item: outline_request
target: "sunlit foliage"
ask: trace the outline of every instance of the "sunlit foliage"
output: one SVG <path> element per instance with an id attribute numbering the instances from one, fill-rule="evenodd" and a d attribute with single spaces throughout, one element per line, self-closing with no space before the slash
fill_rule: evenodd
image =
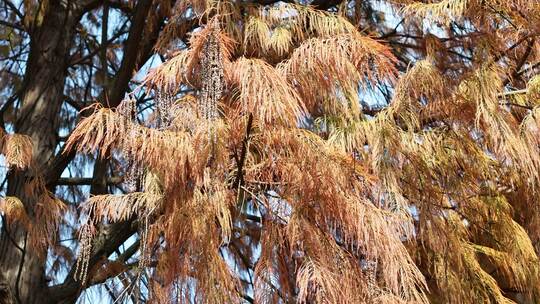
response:
<path id="1" fill-rule="evenodd" d="M 158 303 L 180 302 L 223 303 L 253 302 L 262 303 L 534 303 L 540 298 L 540 192 L 540 77 L 534 75 L 539 58 L 540 4 L 533 0 L 502 1 L 498 0 L 387 1 L 383 8 L 404 19 L 386 36 L 362 25 L 361 4 L 345 1 L 332 12 L 305 5 L 279 2 L 268 5 L 230 1 L 193 0 L 176 2 L 155 48 L 167 60 L 150 71 L 133 94 L 143 90 L 154 97 L 157 108 L 153 115 L 132 116 L 133 100 L 127 99 L 116 109 L 97 104 L 83 110 L 90 115 L 81 119 L 67 140 L 65 154 L 74 151 L 122 161 L 125 180 L 138 180 L 128 193 L 91 196 L 81 207 L 80 249 L 77 262 L 77 280 L 86 285 L 101 281 L 99 269 L 88 268 L 92 247 L 99 225 L 134 220 L 140 232 L 138 265 L 124 265 L 113 272 L 132 271 L 150 278 L 146 296 Z M 35 180 L 28 198 L 40 200 L 39 217 L 28 216 L 20 197 L 5 197 L 0 204 L 0 212 L 28 228 L 37 249 L 53 245 L 65 206 Z M 22 135 L 4 135 L 0 144 L 8 165 L 21 169 L 30 165 L 32 143 Z M 423 38 L 414 47 L 392 37 L 400 26 Z M 177 38 L 190 31 L 183 21 L 194 18 L 197 24 L 185 46 L 178 46 Z"/>

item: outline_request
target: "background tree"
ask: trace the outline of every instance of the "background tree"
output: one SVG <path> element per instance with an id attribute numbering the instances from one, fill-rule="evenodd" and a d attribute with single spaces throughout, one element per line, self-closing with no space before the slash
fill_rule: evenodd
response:
<path id="1" fill-rule="evenodd" d="M 350 1 L 184 1 L 0 1 L 1 108 L 3 128 L 1 146 L 6 166 L 0 206 L 3 221 L 0 237 L 0 303 L 68 303 L 77 301 L 156 302 L 380 303 L 418 302 L 478 303 L 537 303 L 539 280 L 539 217 L 537 204 L 540 169 L 538 110 L 540 80 L 538 76 L 540 5 L 536 0 Z"/>

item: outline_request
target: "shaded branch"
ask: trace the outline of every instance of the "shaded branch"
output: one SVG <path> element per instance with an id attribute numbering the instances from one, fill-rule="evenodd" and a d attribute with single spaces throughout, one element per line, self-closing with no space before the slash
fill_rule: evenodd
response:
<path id="1" fill-rule="evenodd" d="M 106 101 L 110 107 L 114 107 L 118 105 L 123 98 L 126 91 L 127 91 L 129 82 L 134 72 L 136 66 L 140 48 L 141 41 L 146 23 L 146 19 L 151 10 L 152 0 L 140 0 L 137 4 L 133 18 L 132 23 L 123 53 L 124 55 L 122 59 L 121 68 L 115 80 L 109 95 L 110 99 Z"/>
<path id="2" fill-rule="evenodd" d="M 0 20 L 0 25 L 2 25 L 13 28 L 18 30 L 23 31 L 25 30 L 22 26 L 17 24 L 8 22 L 3 20 Z"/>
<path id="3" fill-rule="evenodd" d="M 62 178 L 58 179 L 57 184 L 58 185 L 91 185 L 97 182 L 98 182 L 98 180 L 94 178 L 91 177 L 87 178 L 81 177 L 71 177 L 69 178 Z M 120 184 L 123 180 L 123 178 L 118 176 L 114 176 L 116 177 L 111 177 L 106 179 L 106 183 L 112 185 Z"/>
<path id="4" fill-rule="evenodd" d="M 243 141 L 242 145 L 242 149 L 240 157 L 237 163 L 237 167 L 238 169 L 236 179 L 234 184 L 236 188 L 240 187 L 243 181 L 243 169 L 247 152 L 248 146 L 249 141 L 251 133 L 253 120 L 253 116 L 254 115 L 250 114 L 249 115 L 246 127 L 246 134 Z"/>
<path id="5" fill-rule="evenodd" d="M 132 220 L 124 222 L 115 223 L 105 227 L 95 239 L 93 243 L 91 256 L 88 267 L 91 269 L 104 257 L 106 258 L 116 251 L 118 247 L 122 244 L 137 231 L 137 223 Z M 60 284 L 51 287 L 50 290 L 51 298 L 49 303 L 60 303 L 60 299 L 68 302 L 64 299 L 71 299 L 74 301 L 83 287 L 80 282 L 75 280 L 75 267 L 72 267 L 64 282 Z"/>
<path id="6" fill-rule="evenodd" d="M 23 20 L 24 18 L 24 16 L 18 8 L 9 0 L 3 0 L 2 2 L 4 3 L 11 8 L 16 15 L 17 15 L 20 20 Z"/>

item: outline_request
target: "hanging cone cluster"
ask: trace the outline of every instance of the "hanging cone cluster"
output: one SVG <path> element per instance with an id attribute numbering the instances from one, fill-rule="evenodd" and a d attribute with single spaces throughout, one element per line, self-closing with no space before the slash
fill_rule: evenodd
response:
<path id="1" fill-rule="evenodd" d="M 205 119 L 210 121 L 218 118 L 218 114 L 217 105 L 222 96 L 224 84 L 223 59 L 218 37 L 219 29 L 218 24 L 214 22 L 212 31 L 205 42 L 203 49 L 201 64 L 202 67 L 201 76 L 202 85 L 201 96 L 199 103 L 199 112 Z"/>
<path id="2" fill-rule="evenodd" d="M 175 99 L 175 95 L 171 92 L 166 90 L 156 89 L 155 94 L 155 99 L 157 119 L 157 124 L 158 128 L 166 129 L 170 126 L 173 118 L 171 109 L 174 104 Z"/>
<path id="3" fill-rule="evenodd" d="M 83 285 L 87 284 L 88 270 L 89 262 L 92 249 L 92 243 L 94 236 L 96 232 L 94 225 L 92 223 L 92 219 L 89 219 L 87 223 L 82 226 L 79 233 L 80 245 L 80 251 L 77 260 L 75 268 L 75 276 L 79 282 Z"/>
<path id="4" fill-rule="evenodd" d="M 127 170 L 124 181 L 126 185 L 126 191 L 131 192 L 135 191 L 140 187 L 141 180 L 143 173 L 143 169 L 142 164 L 133 157 L 134 153 L 128 149 L 129 145 L 124 145 L 122 149 L 122 153 L 126 159 L 127 165 L 126 163 Z M 136 123 L 136 100 L 127 99 L 122 102 L 118 109 L 119 114 L 124 118 L 124 127 L 130 134 L 124 139 L 128 141 L 136 138 L 135 130 L 131 127 L 133 123 Z"/>

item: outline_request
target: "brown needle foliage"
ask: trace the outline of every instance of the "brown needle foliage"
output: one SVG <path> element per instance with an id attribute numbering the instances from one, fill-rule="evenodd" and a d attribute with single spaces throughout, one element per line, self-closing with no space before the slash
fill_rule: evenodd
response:
<path id="1" fill-rule="evenodd" d="M 502 0 L 380 1 L 404 19 L 386 38 L 367 28 L 360 28 L 361 12 L 350 13 L 353 2 L 344 1 L 333 13 L 310 6 L 288 3 L 265 5 L 232 1 L 178 1 L 155 49 L 163 53 L 172 48 L 166 61 L 149 72 L 140 90 L 175 100 L 169 108 L 160 108 L 157 116 L 167 114 L 167 124 L 143 114 L 140 121 L 125 115 L 129 100 L 116 109 L 95 105 L 83 111 L 91 114 L 81 120 L 66 141 L 66 152 L 96 153 L 101 158 L 122 158 L 139 171 L 140 186 L 132 193 L 92 195 L 80 210 L 88 219 L 82 231 L 78 266 L 82 281 L 93 282 L 96 271 L 86 269 L 97 225 L 134 221 L 140 230 L 139 269 L 147 270 L 152 282 L 146 293 L 155 302 L 265 303 L 536 303 L 540 296 L 540 220 L 538 200 L 540 193 L 540 77 L 534 75 L 534 62 L 539 60 L 540 4 L 533 0 Z M 31 220 L 19 198 L 7 197 L 0 202 L 0 212 L 26 226 L 42 228 L 41 237 L 54 238 L 64 207 L 37 181 L 29 197 L 40 200 L 38 221 Z M 1 148 L 9 166 L 25 168 L 31 160 L 31 142 L 22 135 L 3 135 Z M 181 50 L 174 49 L 175 39 L 187 31 L 181 21 L 194 15 L 199 25 Z M 421 36 L 390 40 L 400 25 Z M 425 31 L 426 21 L 433 32 L 442 32 L 443 39 Z M 411 47 L 407 39 L 421 39 L 421 44 Z M 35 246 L 44 249 L 49 244 L 37 242 Z"/>

